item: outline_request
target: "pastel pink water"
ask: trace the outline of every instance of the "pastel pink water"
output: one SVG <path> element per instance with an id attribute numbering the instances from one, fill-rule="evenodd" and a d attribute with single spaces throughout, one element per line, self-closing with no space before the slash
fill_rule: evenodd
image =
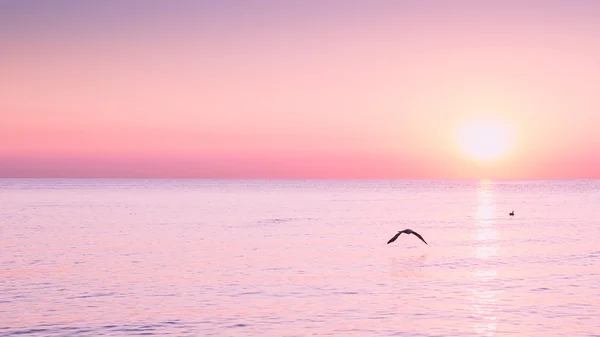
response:
<path id="1" fill-rule="evenodd" d="M 2 180 L 0 184 L 1 244 L 0 333 L 43 335 L 86 334 L 96 336 L 146 334 L 182 336 L 214 335 L 233 336 L 333 335 L 512 336 L 590 336 L 598 333 L 600 252 L 598 248 L 600 187 L 599 181 L 333 181 L 139 180 Z M 430 243 L 426 245 L 413 236 L 401 236 L 394 244 L 385 245 L 390 236 L 407 227 L 417 231 Z M 507 216 L 514 209 L 515 217 Z"/>

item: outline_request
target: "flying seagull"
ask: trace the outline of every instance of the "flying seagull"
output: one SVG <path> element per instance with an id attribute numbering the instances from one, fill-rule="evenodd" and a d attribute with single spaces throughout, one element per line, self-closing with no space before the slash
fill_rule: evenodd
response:
<path id="1" fill-rule="evenodd" d="M 426 244 L 428 244 L 427 243 L 420 234 L 410 229 L 406 229 L 404 230 L 399 232 L 386 243 L 389 244 L 395 241 L 402 233 L 409 234 L 413 234 Z"/>
<path id="2" fill-rule="evenodd" d="M 509 213 L 510 216 L 514 216 L 514 209 L 513 211 Z"/>

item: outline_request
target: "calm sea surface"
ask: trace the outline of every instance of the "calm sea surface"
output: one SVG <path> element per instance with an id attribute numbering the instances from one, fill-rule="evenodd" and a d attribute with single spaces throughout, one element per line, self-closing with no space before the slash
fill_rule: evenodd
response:
<path id="1" fill-rule="evenodd" d="M 600 181 L 316 181 L 170 180 L 0 180 L 0 336 L 125 336 L 146 335 L 169 336 L 600 336 Z M 395 243 L 385 244 L 398 231 L 408 227 L 420 233 L 430 245 L 426 245 L 412 235 L 401 235 Z"/>

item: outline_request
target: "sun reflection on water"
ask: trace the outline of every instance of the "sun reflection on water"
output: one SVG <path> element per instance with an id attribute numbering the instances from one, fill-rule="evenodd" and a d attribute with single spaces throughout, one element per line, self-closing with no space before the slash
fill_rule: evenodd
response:
<path id="1" fill-rule="evenodd" d="M 475 248 L 475 257 L 478 259 L 488 259 L 490 258 L 498 255 L 498 249 L 497 247 L 489 246 L 479 246 Z"/>
<path id="2" fill-rule="evenodd" d="M 475 210 L 474 249 L 474 255 L 476 259 L 487 261 L 499 254 L 499 249 L 493 244 L 499 237 L 499 232 L 494 228 L 496 212 L 496 203 L 494 198 L 493 183 L 489 181 L 480 181 L 477 193 L 478 193 L 477 206 Z M 481 267 L 473 272 L 474 287 L 473 287 L 471 299 L 473 303 L 471 307 L 474 320 L 474 330 L 479 335 L 490 336 L 494 336 L 497 326 L 497 318 L 495 314 L 496 306 L 496 292 L 490 289 L 489 282 L 494 280 L 497 275 L 497 270 Z"/>
<path id="3" fill-rule="evenodd" d="M 478 222 L 478 225 L 484 225 L 493 223 L 495 218 L 496 208 L 493 191 L 493 183 L 485 180 L 480 182 L 477 190 L 478 196 L 478 201 L 475 214 L 475 218 Z"/>

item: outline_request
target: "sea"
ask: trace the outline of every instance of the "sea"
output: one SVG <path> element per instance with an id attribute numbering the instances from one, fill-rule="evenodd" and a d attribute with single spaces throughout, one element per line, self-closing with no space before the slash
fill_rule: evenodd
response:
<path id="1" fill-rule="evenodd" d="M 0 179 L 0 336 L 570 336 L 600 336 L 600 180 L 322 180 Z M 399 231 L 409 228 L 421 234 L 427 245 L 413 235 L 402 234 L 393 244 L 386 242 Z"/>

